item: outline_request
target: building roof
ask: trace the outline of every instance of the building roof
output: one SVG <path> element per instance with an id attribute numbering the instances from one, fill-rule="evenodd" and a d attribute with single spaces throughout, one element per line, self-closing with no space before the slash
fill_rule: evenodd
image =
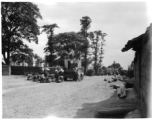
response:
<path id="1" fill-rule="evenodd" d="M 151 26 L 149 26 L 144 34 L 142 34 L 139 36 L 135 38 L 133 38 L 133 39 L 128 41 L 124 48 L 123 47 L 121 51 L 124 52 L 130 50 L 132 47 L 132 50 L 137 51 L 139 51 L 141 48 L 143 43 L 146 44 L 149 39 L 152 32 L 152 24 L 149 25 Z"/>
<path id="2" fill-rule="evenodd" d="M 124 52 L 130 50 L 132 47 L 132 50 L 137 51 L 139 49 L 140 49 L 143 37 L 144 37 L 144 34 L 143 34 L 135 38 L 133 38 L 133 39 L 128 41 L 124 48 L 123 47 L 122 52 Z"/>

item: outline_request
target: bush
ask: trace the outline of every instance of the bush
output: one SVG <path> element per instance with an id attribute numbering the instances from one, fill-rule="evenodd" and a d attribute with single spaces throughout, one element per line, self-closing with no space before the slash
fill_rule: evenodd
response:
<path id="1" fill-rule="evenodd" d="M 94 69 L 89 69 L 86 71 L 86 75 L 91 76 L 93 76 L 95 73 Z"/>

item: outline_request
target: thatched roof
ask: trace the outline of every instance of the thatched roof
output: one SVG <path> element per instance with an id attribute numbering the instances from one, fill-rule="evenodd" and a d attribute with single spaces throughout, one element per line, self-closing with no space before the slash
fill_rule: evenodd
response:
<path id="1" fill-rule="evenodd" d="M 140 35 L 140 36 L 137 37 L 132 39 L 131 41 L 130 39 L 121 51 L 123 52 L 127 51 L 131 49 L 135 51 L 139 51 L 141 49 L 142 45 L 147 43 L 147 42 L 150 38 L 151 33 L 152 35 L 152 23 L 147 29 L 145 33 Z"/>

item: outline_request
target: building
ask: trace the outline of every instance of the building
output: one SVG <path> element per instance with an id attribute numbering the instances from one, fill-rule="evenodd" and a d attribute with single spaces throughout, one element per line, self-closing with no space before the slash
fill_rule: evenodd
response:
<path id="1" fill-rule="evenodd" d="M 118 69 L 122 66 L 118 63 L 117 63 L 114 61 L 112 65 L 108 66 L 108 68 Z"/>
<path id="2" fill-rule="evenodd" d="M 139 36 L 128 41 L 124 48 L 122 49 L 122 53 L 123 52 L 127 51 L 131 49 L 135 51 L 135 55 L 133 65 L 135 81 L 135 87 L 138 93 L 139 93 L 140 105 L 140 110 L 142 114 L 142 117 L 152 117 L 151 112 L 150 114 L 151 110 L 150 106 L 151 104 L 151 67 L 152 63 L 151 58 L 152 54 L 151 49 L 152 51 L 152 24 L 147 28 L 146 32 Z"/>

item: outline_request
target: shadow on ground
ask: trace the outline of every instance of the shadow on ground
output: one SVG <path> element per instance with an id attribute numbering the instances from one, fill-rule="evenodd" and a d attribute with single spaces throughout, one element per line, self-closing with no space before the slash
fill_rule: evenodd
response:
<path id="1" fill-rule="evenodd" d="M 132 88 L 128 90 L 127 91 L 127 98 L 123 99 L 118 99 L 116 94 L 116 90 L 113 94 L 109 99 L 96 103 L 86 103 L 82 105 L 83 108 L 78 110 L 76 114 L 75 118 L 124 118 L 128 112 L 135 110 L 138 106 L 139 104 L 138 97 L 133 88 Z"/>

